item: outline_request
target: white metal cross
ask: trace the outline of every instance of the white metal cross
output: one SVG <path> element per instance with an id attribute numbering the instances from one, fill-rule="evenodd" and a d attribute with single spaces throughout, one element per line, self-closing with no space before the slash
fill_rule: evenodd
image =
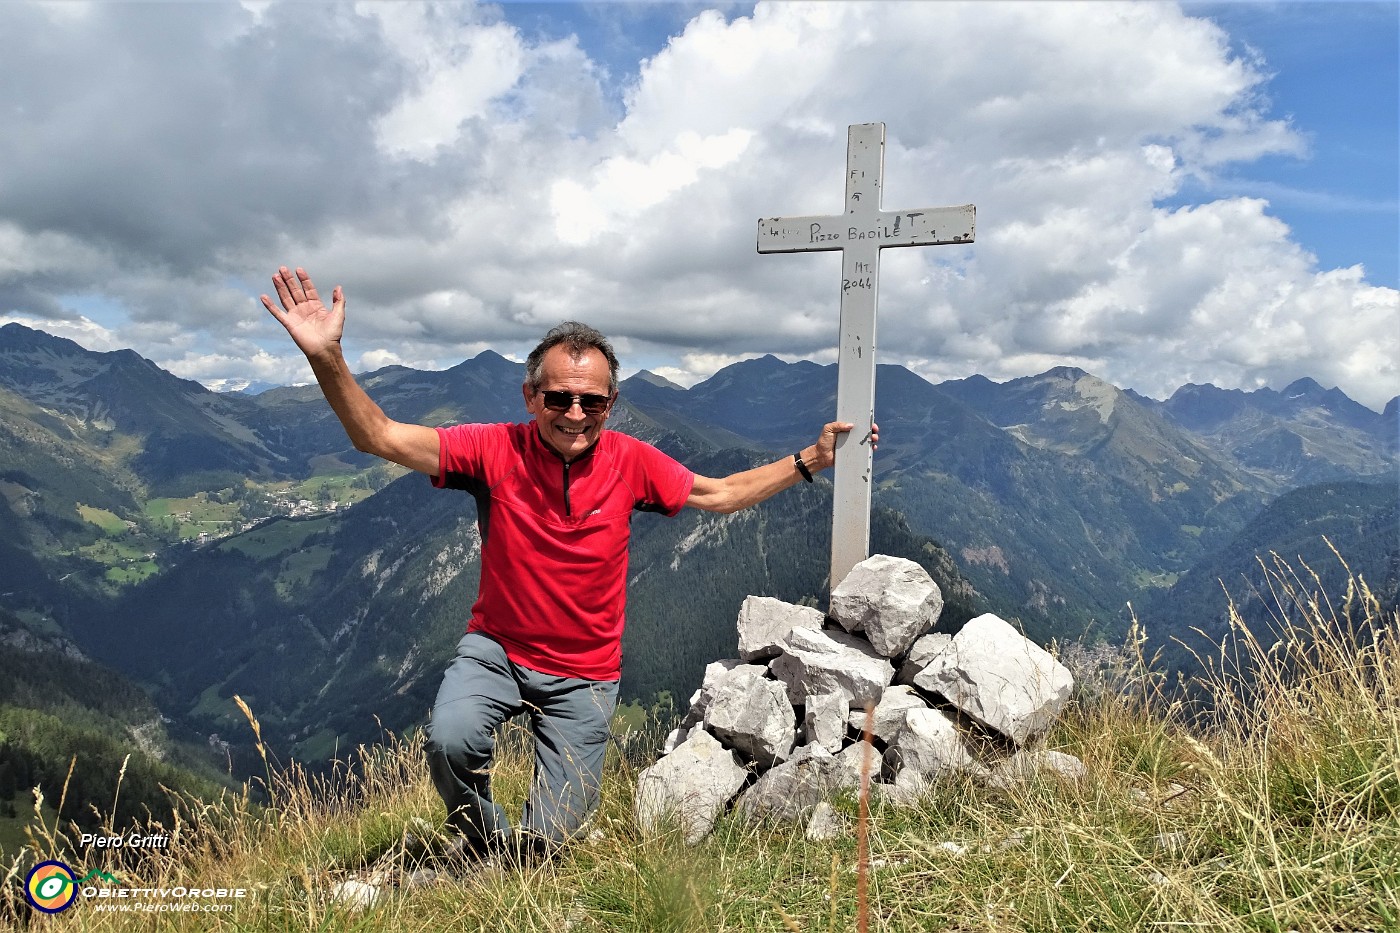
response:
<path id="1" fill-rule="evenodd" d="M 839 250 L 843 251 L 836 420 L 856 424 L 853 430 L 839 439 L 836 454 L 830 586 L 834 588 L 854 566 L 868 557 L 872 474 L 872 448 L 868 442 L 873 423 L 876 362 L 875 329 L 879 250 L 889 247 L 960 244 L 974 241 L 976 208 L 972 205 L 897 211 L 881 210 L 885 124 L 877 123 L 849 126 L 845 207 L 844 215 L 761 218 L 758 223 L 758 253 Z"/>

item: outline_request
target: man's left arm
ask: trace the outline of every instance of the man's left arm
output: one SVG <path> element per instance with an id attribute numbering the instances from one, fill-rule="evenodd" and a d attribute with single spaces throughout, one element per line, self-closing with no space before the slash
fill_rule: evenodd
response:
<path id="1" fill-rule="evenodd" d="M 837 437 L 854 429 L 852 423 L 832 422 L 825 425 L 815 443 L 777 461 L 718 479 L 697 475 L 686 505 L 711 512 L 730 513 L 759 503 L 805 479 L 798 465 L 798 457 L 810 475 L 834 465 Z M 878 441 L 878 426 L 873 425 L 868 441 L 874 447 Z"/>

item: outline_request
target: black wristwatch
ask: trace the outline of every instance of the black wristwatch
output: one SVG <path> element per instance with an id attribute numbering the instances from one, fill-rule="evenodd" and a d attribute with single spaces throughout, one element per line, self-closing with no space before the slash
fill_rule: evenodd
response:
<path id="1" fill-rule="evenodd" d="M 802 459 L 800 452 L 793 454 L 795 466 L 803 478 L 808 483 L 813 483 L 813 478 L 812 474 Z"/>

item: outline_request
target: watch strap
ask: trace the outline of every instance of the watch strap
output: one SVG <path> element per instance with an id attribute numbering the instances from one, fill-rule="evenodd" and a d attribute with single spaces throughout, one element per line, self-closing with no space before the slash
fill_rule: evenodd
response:
<path id="1" fill-rule="evenodd" d="M 801 456 L 800 452 L 793 454 L 794 463 L 796 468 L 806 482 L 813 483 L 813 476 L 809 469 L 805 464 Z"/>

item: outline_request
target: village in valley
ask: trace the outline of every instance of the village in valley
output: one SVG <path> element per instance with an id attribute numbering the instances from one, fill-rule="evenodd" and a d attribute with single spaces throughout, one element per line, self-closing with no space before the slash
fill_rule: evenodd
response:
<path id="1" fill-rule="evenodd" d="M 78 515 L 98 532 L 96 539 L 77 548 L 75 555 L 96 563 L 107 585 L 120 587 L 143 581 L 168 564 L 174 553 L 207 546 L 254 529 L 276 518 L 312 519 L 342 510 L 369 496 L 403 472 L 390 466 L 379 466 L 366 470 L 316 475 L 303 480 L 260 483 L 246 478 L 242 484 L 211 491 L 200 491 L 186 497 L 153 498 L 146 501 L 143 521 L 124 519 L 107 510 L 80 504 Z"/>
<path id="2" fill-rule="evenodd" d="M 179 526 L 187 526 L 193 534 L 188 533 L 181 527 L 181 537 L 192 540 L 196 546 L 202 545 L 249 530 L 273 517 L 309 517 L 329 513 L 352 504 L 360 497 L 347 497 L 339 499 L 329 496 L 312 498 L 297 498 L 294 490 L 274 490 L 266 493 L 269 514 L 251 517 L 242 514 L 236 519 L 212 519 L 195 517 L 200 512 L 195 508 L 170 513 L 168 517 Z M 200 493 L 195 498 L 209 502 L 207 494 Z"/>

